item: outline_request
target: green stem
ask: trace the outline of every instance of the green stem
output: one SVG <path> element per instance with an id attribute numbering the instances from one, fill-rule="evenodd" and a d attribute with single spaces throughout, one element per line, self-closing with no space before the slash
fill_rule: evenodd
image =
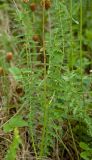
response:
<path id="1" fill-rule="evenodd" d="M 48 111 L 47 98 L 46 99 L 47 95 L 46 78 L 46 59 L 45 44 L 45 25 L 44 27 L 45 23 L 45 1 L 44 4 L 42 14 L 43 23 L 42 27 L 43 27 L 42 31 L 43 30 L 42 36 L 43 34 L 42 38 L 43 36 L 43 48 L 44 62 L 44 124 L 42 133 L 42 137 L 40 151 L 40 156 L 41 158 L 44 154 L 45 143 L 45 139 L 47 124 L 47 115 Z"/>
<path id="2" fill-rule="evenodd" d="M 30 137 L 32 141 L 32 145 L 34 150 L 36 160 L 38 160 L 37 152 L 36 149 L 35 145 L 33 132 L 31 126 L 29 130 L 30 132 Z"/>
<path id="3" fill-rule="evenodd" d="M 83 55 L 82 48 L 82 0 L 80 0 L 80 66 L 81 70 L 80 68 L 81 72 L 81 84 L 82 82 L 82 75 L 83 77 L 82 72 L 82 59 Z"/>
<path id="4" fill-rule="evenodd" d="M 82 0 L 80 0 L 80 65 L 81 79 L 81 87 L 83 92 L 83 62 L 82 60 L 83 56 L 82 45 L 82 29 L 83 19 L 82 21 L 83 17 L 83 11 L 82 7 L 83 3 L 82 5 Z M 83 93 L 83 97 L 82 95 L 84 106 L 85 104 L 85 98 Z"/>
<path id="5" fill-rule="evenodd" d="M 71 64 L 70 64 L 72 69 L 73 71 L 73 32 L 72 19 L 72 7 L 73 3 L 72 5 L 72 0 L 70 0 L 70 30 L 71 42 L 71 62 L 70 60 Z"/>

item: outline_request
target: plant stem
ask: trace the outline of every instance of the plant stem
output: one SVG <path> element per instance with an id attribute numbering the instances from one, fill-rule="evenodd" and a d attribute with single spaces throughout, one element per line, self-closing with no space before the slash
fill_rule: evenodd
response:
<path id="1" fill-rule="evenodd" d="M 71 42 L 71 64 L 70 64 L 73 71 L 73 32 L 72 19 L 72 7 L 73 3 L 72 5 L 72 0 L 70 0 L 70 30 Z"/>
<path id="2" fill-rule="evenodd" d="M 46 136 L 45 138 L 46 132 L 47 122 L 47 118 L 48 108 L 46 95 L 47 95 L 46 79 L 46 58 L 45 43 L 45 25 L 44 27 L 45 23 L 45 2 L 44 0 L 42 15 L 43 22 L 42 27 L 43 27 L 42 31 L 43 31 L 42 35 L 43 41 L 43 48 L 44 62 L 44 124 L 42 132 L 42 137 L 40 151 L 40 157 L 41 157 L 44 155 L 45 141 Z"/>
<path id="3" fill-rule="evenodd" d="M 82 0 L 80 0 L 80 65 L 81 79 L 81 87 L 83 92 L 83 68 L 82 70 L 83 66 L 83 62 L 82 60 L 83 56 L 82 45 L 82 26 L 83 22 L 82 17 L 83 19 L 82 13 L 83 15 L 82 4 Z M 85 98 L 83 93 L 83 97 L 82 95 L 84 106 L 85 104 Z"/>
<path id="4" fill-rule="evenodd" d="M 75 141 L 72 130 L 71 125 L 68 119 L 68 123 L 71 134 L 74 146 L 75 152 L 76 152 L 77 160 L 79 160 L 78 150 L 77 149 Z"/>
<path id="5" fill-rule="evenodd" d="M 81 75 L 81 84 L 82 82 L 82 75 L 83 77 L 82 72 L 82 59 L 83 55 L 82 48 L 82 0 L 80 0 L 80 61 Z"/>
<path id="6" fill-rule="evenodd" d="M 32 145 L 34 150 L 36 160 L 38 160 L 38 158 L 35 145 L 33 132 L 32 129 L 32 128 L 31 126 L 29 130 L 30 132 L 30 137 L 32 141 Z"/>
<path id="7" fill-rule="evenodd" d="M 65 145 L 63 141 L 60 137 L 61 136 L 57 135 L 59 137 L 59 141 L 60 141 L 64 148 L 64 150 L 65 148 L 71 160 L 73 160 L 73 158 L 69 150 L 66 145 Z"/>

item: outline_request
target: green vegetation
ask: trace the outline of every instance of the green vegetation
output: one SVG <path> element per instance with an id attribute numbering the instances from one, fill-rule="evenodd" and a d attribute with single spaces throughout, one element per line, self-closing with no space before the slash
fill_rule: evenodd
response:
<path id="1" fill-rule="evenodd" d="M 0 3 L 0 160 L 75 160 L 92 160 L 92 57 L 92 0 L 15 0 L 1 0 Z"/>

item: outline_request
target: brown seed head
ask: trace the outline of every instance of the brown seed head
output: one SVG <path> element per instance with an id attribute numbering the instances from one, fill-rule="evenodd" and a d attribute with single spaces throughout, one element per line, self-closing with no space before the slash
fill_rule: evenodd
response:
<path id="1" fill-rule="evenodd" d="M 43 6 L 47 11 L 51 6 L 51 0 L 42 0 L 41 3 L 42 8 Z"/>
<path id="2" fill-rule="evenodd" d="M 33 13 L 36 9 L 36 3 L 31 3 L 30 6 L 31 11 L 33 11 Z"/>
<path id="3" fill-rule="evenodd" d="M 13 56 L 12 52 L 8 52 L 6 56 L 7 61 L 11 61 L 13 57 Z"/>
<path id="4" fill-rule="evenodd" d="M 37 41 L 35 42 L 39 41 L 39 36 L 37 35 L 35 35 L 32 37 L 33 41 Z"/>
<path id="5" fill-rule="evenodd" d="M 21 87 L 23 86 L 17 86 L 16 88 L 16 92 L 19 96 L 23 96 L 24 92 L 23 88 Z"/>
<path id="6" fill-rule="evenodd" d="M 0 67 L 0 75 L 3 75 L 3 71 L 4 72 L 2 67 Z"/>

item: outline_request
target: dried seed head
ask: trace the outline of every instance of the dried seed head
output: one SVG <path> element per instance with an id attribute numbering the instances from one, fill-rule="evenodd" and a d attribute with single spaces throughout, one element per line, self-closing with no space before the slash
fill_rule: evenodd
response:
<path id="1" fill-rule="evenodd" d="M 0 67 L 0 75 L 3 75 L 3 71 L 4 72 L 2 67 Z"/>
<path id="2" fill-rule="evenodd" d="M 28 3 L 30 1 L 28 0 L 23 0 L 24 3 Z"/>
<path id="3" fill-rule="evenodd" d="M 43 125 L 39 124 L 38 124 L 36 128 L 38 131 L 41 131 L 43 127 Z"/>
<path id="4" fill-rule="evenodd" d="M 36 9 L 36 3 L 31 3 L 30 6 L 31 11 L 33 11 L 33 13 Z"/>
<path id="5" fill-rule="evenodd" d="M 42 8 L 43 6 L 47 11 L 51 6 L 51 0 L 42 0 L 41 3 Z"/>
<path id="6" fill-rule="evenodd" d="M 8 52 L 6 56 L 7 61 L 11 61 L 13 57 L 13 56 L 12 52 Z"/>
<path id="7" fill-rule="evenodd" d="M 16 88 L 16 92 L 19 96 L 23 96 L 24 92 L 23 87 L 21 86 L 17 86 Z"/>
<path id="8" fill-rule="evenodd" d="M 35 35 L 32 37 L 33 41 L 37 41 L 35 42 L 39 41 L 39 36 L 37 35 Z"/>

